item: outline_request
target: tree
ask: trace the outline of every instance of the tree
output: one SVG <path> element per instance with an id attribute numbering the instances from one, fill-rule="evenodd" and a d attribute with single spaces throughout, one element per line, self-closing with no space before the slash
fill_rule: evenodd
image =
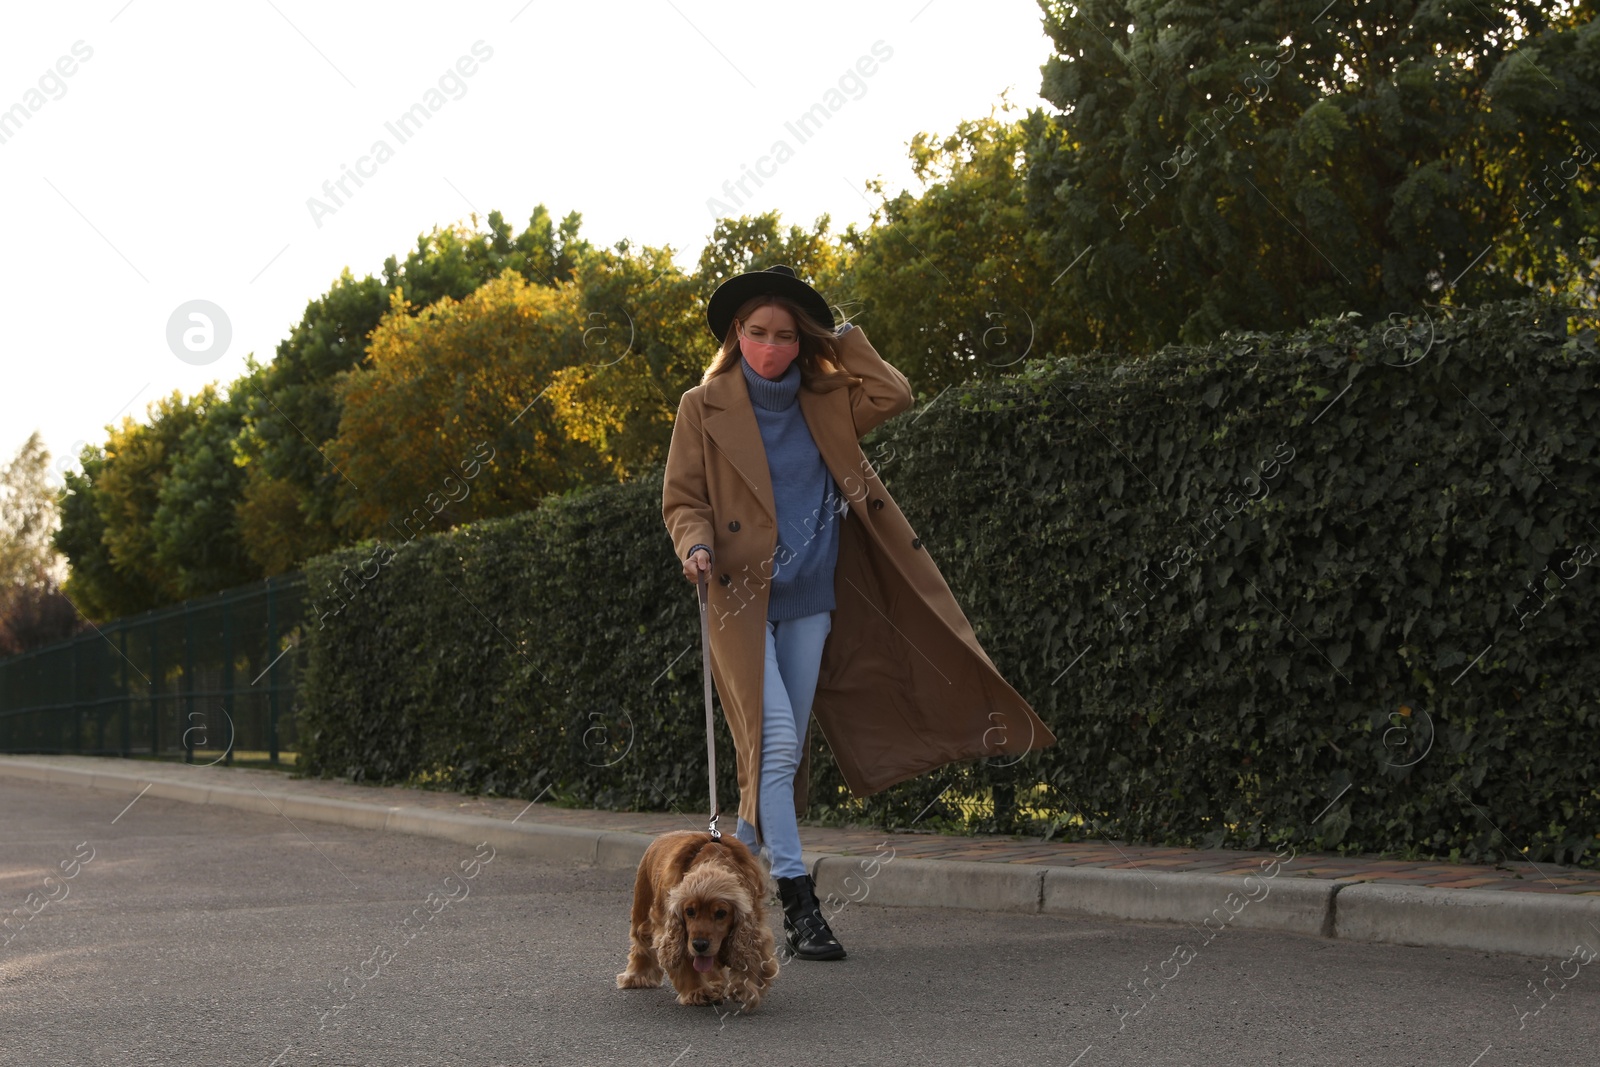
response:
<path id="1" fill-rule="evenodd" d="M 557 228 L 544 205 L 538 205 L 523 232 L 515 236 L 499 211 L 488 214 L 486 231 L 478 231 L 476 214 L 471 225 L 442 227 L 422 236 L 402 263 L 392 256 L 385 260 L 382 277 L 354 278 L 347 268 L 324 295 L 309 303 L 300 323 L 278 347 L 276 357 L 260 376 L 252 358 L 250 398 L 244 398 L 243 427 L 236 450 L 245 463 L 245 476 L 236 505 L 242 543 L 263 576 L 296 568 L 304 559 L 345 543 L 335 513 L 342 503 L 337 487 L 343 480 L 324 455 L 324 446 L 337 435 L 342 414 L 335 387 L 341 375 L 365 361 L 369 336 L 388 312 L 392 295 L 402 288 L 413 314 L 443 298 L 462 299 L 507 268 L 540 285 L 557 285 L 570 278 L 576 261 L 590 246 L 576 236 L 582 219 L 570 212 Z"/>
<path id="2" fill-rule="evenodd" d="M 760 215 L 719 219 L 698 260 L 695 280 L 703 288 L 702 309 L 720 282 L 739 274 L 783 263 L 793 267 L 799 276 L 822 292 L 830 292 L 841 279 L 843 267 L 841 245 L 829 235 L 830 216 L 820 216 L 809 231 L 793 224 L 783 233 L 778 212 L 770 211 Z"/>
<path id="3" fill-rule="evenodd" d="M 370 276 L 356 281 L 347 268 L 325 294 L 309 303 L 301 321 L 278 346 L 276 359 L 264 368 L 249 357 L 238 450 L 246 461 L 245 476 L 235 508 L 245 549 L 264 576 L 292 570 L 306 557 L 331 550 L 341 542 L 331 518 L 333 482 L 338 481 L 320 449 L 338 430 L 339 408 L 331 386 L 336 375 L 359 364 L 365 355 L 366 340 L 387 307 L 388 286 Z"/>
<path id="4" fill-rule="evenodd" d="M 86 625 L 59 588 L 64 562 L 52 541 L 58 526 L 58 496 L 47 480 L 50 455 L 36 430 L 0 472 L 0 656 L 15 655 L 68 637 Z"/>
<path id="5" fill-rule="evenodd" d="M 611 478 L 622 481 L 665 458 L 679 396 L 699 380 L 714 348 L 704 322 L 705 291 L 699 277 L 683 273 L 672 261 L 670 248 L 645 247 L 637 251 L 624 240 L 613 250 L 596 250 L 581 257 L 574 270 L 581 330 L 580 345 L 565 365 L 555 369 L 541 403 L 548 403 L 565 438 L 591 446 L 606 464 Z"/>
<path id="6" fill-rule="evenodd" d="M 1039 333 L 1049 286 L 1039 235 L 1029 232 L 1024 180 L 1027 133 L 1021 124 L 998 118 L 992 110 L 989 118 L 962 122 L 945 138 L 918 132 L 909 145 L 914 175 L 924 188 L 918 195 L 904 189 L 893 198 L 883 197 L 881 181 L 868 184 L 881 199 L 868 230 L 847 229 L 843 240 L 855 252 L 844 287 L 859 304 L 855 317 L 872 334 L 874 346 L 921 390 L 933 394 L 956 382 L 1014 372 L 1025 357 L 1045 353 L 1059 338 Z M 1013 110 L 1002 97 L 1001 111 Z"/>
<path id="7" fill-rule="evenodd" d="M 208 385 L 195 398 L 185 399 L 179 390 L 147 406 L 148 425 L 125 415 L 119 427 L 107 427 L 109 435 L 104 451 L 91 446 L 82 453 L 82 473 L 68 473 L 61 503 L 62 523 L 54 543 L 71 560 L 71 574 L 62 589 L 87 616 L 98 621 L 163 605 L 181 598 L 184 591 L 178 574 L 162 561 L 158 548 L 155 522 L 163 485 L 188 431 L 200 424 L 208 408 L 217 400 L 215 388 Z"/>
<path id="8" fill-rule="evenodd" d="M 577 236 L 581 217 L 572 212 L 557 226 L 541 204 L 522 233 L 515 236 L 498 211 L 488 215 L 486 231 L 457 224 L 423 235 L 403 261 L 388 257 L 381 277 L 354 278 L 347 268 L 322 297 L 312 301 L 270 365 L 247 359 L 247 371 L 220 396 L 214 384 L 190 402 L 175 394 L 152 410 L 148 427 L 126 420 L 102 449 L 85 449 L 83 472 L 68 476 L 55 543 L 72 561 L 67 591 L 93 618 L 108 618 L 293 569 L 309 556 L 336 548 L 351 535 L 338 510 L 349 503 L 337 490 L 343 479 L 325 452 L 339 432 L 343 412 L 340 387 L 345 375 L 367 363 L 369 337 L 391 310 L 391 297 L 404 291 L 404 314 L 414 314 L 442 299 L 462 300 L 506 270 L 552 291 L 570 283 L 577 262 L 593 250 Z"/>
<path id="9" fill-rule="evenodd" d="M 36 564 L 32 574 L 23 582 L 0 590 L 0 657 L 20 654 L 72 637 L 90 625 L 77 611 L 60 588 L 58 576 L 44 566 Z"/>
<path id="10" fill-rule="evenodd" d="M 459 300 L 446 297 L 416 312 L 397 288 L 389 312 L 371 335 L 367 363 L 343 375 L 336 394 L 342 413 L 337 437 L 324 447 L 329 462 L 340 478 L 335 519 L 344 537 L 408 537 L 476 519 L 528 509 L 544 496 L 603 478 L 603 467 L 592 446 L 567 441 L 553 408 L 539 399 L 555 372 L 583 350 L 576 288 L 532 285 L 509 266 L 500 276 Z"/>
<path id="11" fill-rule="evenodd" d="M 151 523 L 157 563 L 175 578 L 175 584 L 185 598 L 235 587 L 261 576 L 260 568 L 248 557 L 240 531 L 237 507 L 245 485 L 245 469 L 236 453 L 236 444 L 260 369 L 254 369 L 234 382 L 226 399 L 217 399 L 214 391 L 203 394 L 208 398 L 194 423 L 182 432 L 159 490 Z"/>
<path id="12" fill-rule="evenodd" d="M 58 525 L 58 507 L 55 493 L 48 481 L 50 455 L 39 432 L 34 431 L 9 463 L 0 470 L 0 589 L 29 583 L 38 569 L 58 571 L 61 560 L 52 543 L 52 536 Z"/>
<path id="13" fill-rule="evenodd" d="M 64 472 L 65 485 L 60 497 L 60 527 L 54 535 L 53 544 L 70 562 L 70 574 L 62 589 L 85 617 L 102 621 L 116 616 L 119 605 L 150 602 L 151 593 L 141 577 L 124 574 L 112 564 L 109 551 L 103 539 L 106 523 L 95 503 L 95 485 L 108 460 L 102 446 L 86 445 L 79 456 L 81 470 Z"/>
<path id="14" fill-rule="evenodd" d="M 1046 331 L 1087 324 L 1091 345 L 1134 349 L 1213 338 L 1233 327 L 1273 331 L 1349 310 L 1377 318 L 1436 299 L 1469 304 L 1522 294 L 1531 286 L 1579 290 L 1593 277 L 1594 168 L 1575 165 L 1600 144 L 1600 71 L 1589 4 L 1418 0 L 1328 9 L 1325 0 L 1252 0 L 1226 9 L 1125 0 L 1039 0 L 1055 51 L 1043 68 L 1042 94 L 1060 113 L 1029 115 L 1029 224 L 1050 235 L 1050 266 L 1061 271 Z"/>

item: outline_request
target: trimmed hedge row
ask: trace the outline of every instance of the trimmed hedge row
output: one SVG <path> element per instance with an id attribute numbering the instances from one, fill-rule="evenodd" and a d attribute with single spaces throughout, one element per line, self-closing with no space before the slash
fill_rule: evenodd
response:
<path id="1" fill-rule="evenodd" d="M 1362 325 L 1352 315 L 1284 335 L 1245 333 L 1126 361 L 1041 359 L 1001 382 L 954 389 L 883 426 L 866 445 L 1001 671 L 1059 736 L 1058 745 L 1026 757 L 959 765 L 853 803 L 820 737 L 813 755 L 813 815 L 902 825 L 961 796 L 994 797 L 986 827 L 1162 843 L 1255 847 L 1285 840 L 1305 848 L 1595 863 L 1600 766 L 1597 463 L 1596 333 L 1556 304 L 1537 298 Z M 545 789 L 578 804 L 660 810 L 705 807 L 702 686 L 695 590 L 682 579 L 659 514 L 661 468 L 634 483 L 551 499 L 537 511 L 374 552 L 370 544 L 311 562 L 311 600 L 343 576 L 348 606 L 312 608 L 301 734 L 308 771 L 533 797 Z M 729 811 L 736 795 L 731 742 L 719 718 L 720 792 Z"/>

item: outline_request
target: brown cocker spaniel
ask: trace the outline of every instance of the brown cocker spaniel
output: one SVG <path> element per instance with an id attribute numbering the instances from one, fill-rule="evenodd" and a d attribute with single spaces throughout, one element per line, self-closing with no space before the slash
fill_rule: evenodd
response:
<path id="1" fill-rule="evenodd" d="M 627 968 L 615 979 L 618 989 L 659 987 L 664 973 L 670 978 L 680 1005 L 706 1005 L 731 997 L 741 1002 L 743 1012 L 754 1012 L 779 970 L 774 936 L 767 922 L 768 877 L 744 844 L 729 834 L 714 842 L 707 831 L 675 831 L 655 838 L 641 859 L 636 877 Z"/>

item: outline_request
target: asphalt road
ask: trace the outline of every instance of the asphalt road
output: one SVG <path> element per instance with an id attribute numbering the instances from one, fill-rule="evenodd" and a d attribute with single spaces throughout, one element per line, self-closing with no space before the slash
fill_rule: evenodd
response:
<path id="1" fill-rule="evenodd" d="M 1023 1064 L 1130 1065 L 1355 1064 L 1471 1067 L 1600 1062 L 1600 959 L 1591 965 L 1443 950 L 1389 947 L 1229 930 L 1191 954 L 1204 938 L 1181 926 L 993 915 L 848 904 L 833 922 L 851 957 L 838 963 L 789 962 L 757 1014 L 677 1006 L 669 989 L 619 992 L 612 983 L 625 961 L 632 872 L 553 865 L 437 840 L 381 833 L 68 787 L 0 782 L 0 917 L 17 908 L 0 946 L 0 1065 L 282 1065 L 761 1064 Z M 1147 976 L 1161 990 L 1142 1002 L 1128 990 Z M 1548 979 L 1549 994 L 1537 999 L 1530 986 Z"/>

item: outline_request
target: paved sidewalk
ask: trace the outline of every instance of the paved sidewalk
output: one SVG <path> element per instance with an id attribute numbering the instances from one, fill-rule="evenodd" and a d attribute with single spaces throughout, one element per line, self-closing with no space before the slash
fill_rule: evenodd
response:
<path id="1" fill-rule="evenodd" d="M 673 829 L 705 829 L 705 812 L 634 813 L 563 808 L 550 804 L 393 786 L 369 786 L 335 780 L 297 779 L 278 771 L 80 756 L 0 757 L 53 766 L 141 776 L 146 780 L 265 790 L 369 804 L 418 808 L 577 829 L 655 835 Z M 886 841 L 898 858 L 1239 876 L 1257 874 L 1276 855 L 1269 851 L 1148 847 L 1114 842 L 1058 842 L 996 835 L 963 836 L 802 825 L 801 836 L 806 852 L 848 856 L 873 856 Z M 1302 852 L 1281 869 L 1284 877 L 1382 883 L 1450 889 L 1484 888 L 1514 892 L 1600 895 L 1600 871 L 1526 862 L 1498 866 L 1406 861 Z M 731 831 L 732 812 L 723 819 Z"/>

